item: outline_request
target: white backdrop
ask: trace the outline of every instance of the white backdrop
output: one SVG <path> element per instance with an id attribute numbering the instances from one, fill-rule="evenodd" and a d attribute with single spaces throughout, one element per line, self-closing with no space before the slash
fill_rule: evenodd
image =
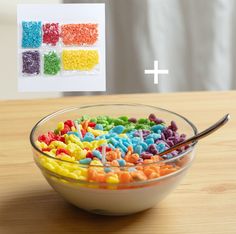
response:
<path id="1" fill-rule="evenodd" d="M 107 89 L 109 93 L 150 92 L 190 91 L 194 90 L 223 90 L 236 88 L 236 14 L 236 0 L 129 0 L 85 1 L 75 0 L 74 2 L 106 2 L 107 22 Z M 152 78 L 144 74 L 144 69 L 152 69 L 154 59 L 159 60 L 160 69 L 169 69 L 169 75 L 160 76 L 159 84 L 154 86 Z M 69 0 L 65 2 L 73 2 Z"/>

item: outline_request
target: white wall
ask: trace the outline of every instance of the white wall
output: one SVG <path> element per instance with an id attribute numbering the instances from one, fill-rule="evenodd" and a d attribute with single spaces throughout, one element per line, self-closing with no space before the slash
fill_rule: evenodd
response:
<path id="1" fill-rule="evenodd" d="M 16 66 L 17 62 L 16 57 L 17 52 L 16 25 L 16 7 L 18 3 L 60 3 L 60 0 L 34 0 L 28 1 L 10 0 L 1 0 L 0 3 L 0 99 L 19 99 L 38 98 L 57 97 L 62 95 L 56 92 L 46 93 L 19 93 L 17 90 L 17 71 Z"/>

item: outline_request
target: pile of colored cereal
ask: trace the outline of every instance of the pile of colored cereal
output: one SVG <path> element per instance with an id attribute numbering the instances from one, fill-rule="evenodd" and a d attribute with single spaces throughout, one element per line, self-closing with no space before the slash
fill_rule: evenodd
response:
<path id="1" fill-rule="evenodd" d="M 59 35 L 60 37 L 59 30 L 59 24 L 57 23 L 47 23 L 43 25 L 43 43 L 49 44 L 53 46 L 57 45 L 56 44 L 59 40 Z"/>
<path id="2" fill-rule="evenodd" d="M 63 50 L 62 53 L 62 59 L 63 69 L 66 70 L 72 70 L 89 71 L 93 69 L 99 62 L 99 55 L 97 50 Z"/>
<path id="3" fill-rule="evenodd" d="M 44 54 L 44 74 L 51 75 L 56 75 L 60 70 L 60 57 L 53 51 L 48 52 L 50 53 Z"/>
<path id="4" fill-rule="evenodd" d="M 38 51 L 26 51 L 22 53 L 22 73 L 30 75 L 36 75 L 40 73 L 40 55 Z"/>
<path id="5" fill-rule="evenodd" d="M 23 21 L 22 24 L 22 48 L 39 48 L 41 45 L 42 39 L 41 24 L 40 20 L 39 22 L 35 21 L 27 21 L 29 22 Z"/>
<path id="6" fill-rule="evenodd" d="M 160 177 L 178 170 L 180 166 L 174 163 L 168 163 L 160 162 L 166 159 L 173 158 L 186 149 L 180 149 L 161 157 L 157 154 L 172 146 L 185 140 L 186 134 L 179 134 L 176 123 L 173 120 L 168 127 L 162 119 L 157 118 L 154 114 L 150 114 L 148 118 L 142 118 L 138 119 L 125 116 L 114 118 L 107 116 L 100 116 L 92 118 L 88 116 L 83 116 L 75 121 L 69 120 L 63 122 L 59 122 L 55 130 L 39 136 L 36 144 L 40 150 L 52 157 L 46 157 L 40 154 L 41 160 L 41 164 L 47 169 L 60 175 L 83 181 L 116 184 L 121 184 L 139 181 L 143 181 Z M 56 158 L 64 160 L 55 160 L 52 158 Z M 69 164 L 65 161 L 74 162 Z"/>
<path id="7" fill-rule="evenodd" d="M 90 24 L 66 24 L 61 26 L 61 35 L 62 41 L 64 45 L 93 45 L 98 39 L 98 25 L 89 23 Z"/>

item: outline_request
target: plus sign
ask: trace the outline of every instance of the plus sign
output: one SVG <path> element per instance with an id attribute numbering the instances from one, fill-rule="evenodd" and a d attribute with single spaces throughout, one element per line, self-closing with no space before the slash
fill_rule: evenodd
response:
<path id="1" fill-rule="evenodd" d="M 145 70 L 144 73 L 147 74 L 154 74 L 154 84 L 158 84 L 158 74 L 168 74 L 168 70 L 162 70 L 158 69 L 158 62 L 156 59 L 154 62 L 154 69 L 152 70 Z"/>

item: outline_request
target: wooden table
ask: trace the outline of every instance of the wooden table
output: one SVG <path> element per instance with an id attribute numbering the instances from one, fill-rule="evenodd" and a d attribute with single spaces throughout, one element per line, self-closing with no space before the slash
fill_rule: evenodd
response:
<path id="1" fill-rule="evenodd" d="M 0 234 L 35 233 L 140 233 L 146 234 L 153 233 L 168 234 L 166 233 L 193 234 L 211 233 L 218 234 L 236 233 L 236 106 L 236 91 L 230 92 L 208 92 L 160 94 L 143 94 L 111 96 L 81 97 L 70 97 L 57 99 L 17 101 L 0 101 L 0 108 L 0 168 Z M 178 188 L 156 207 L 147 211 L 130 216 L 122 217 L 105 217 L 93 215 L 80 210 L 68 204 L 49 186 L 32 160 L 32 155 L 29 140 L 29 134 L 32 127 L 39 119 L 55 110 L 69 106 L 100 102 L 105 103 L 119 102 L 123 103 L 127 102 L 148 104 L 158 106 L 178 112 L 190 119 L 202 130 L 227 113 L 231 113 L 231 121 L 223 128 L 213 135 L 201 141 L 198 147 L 196 160 L 189 172 Z"/>

